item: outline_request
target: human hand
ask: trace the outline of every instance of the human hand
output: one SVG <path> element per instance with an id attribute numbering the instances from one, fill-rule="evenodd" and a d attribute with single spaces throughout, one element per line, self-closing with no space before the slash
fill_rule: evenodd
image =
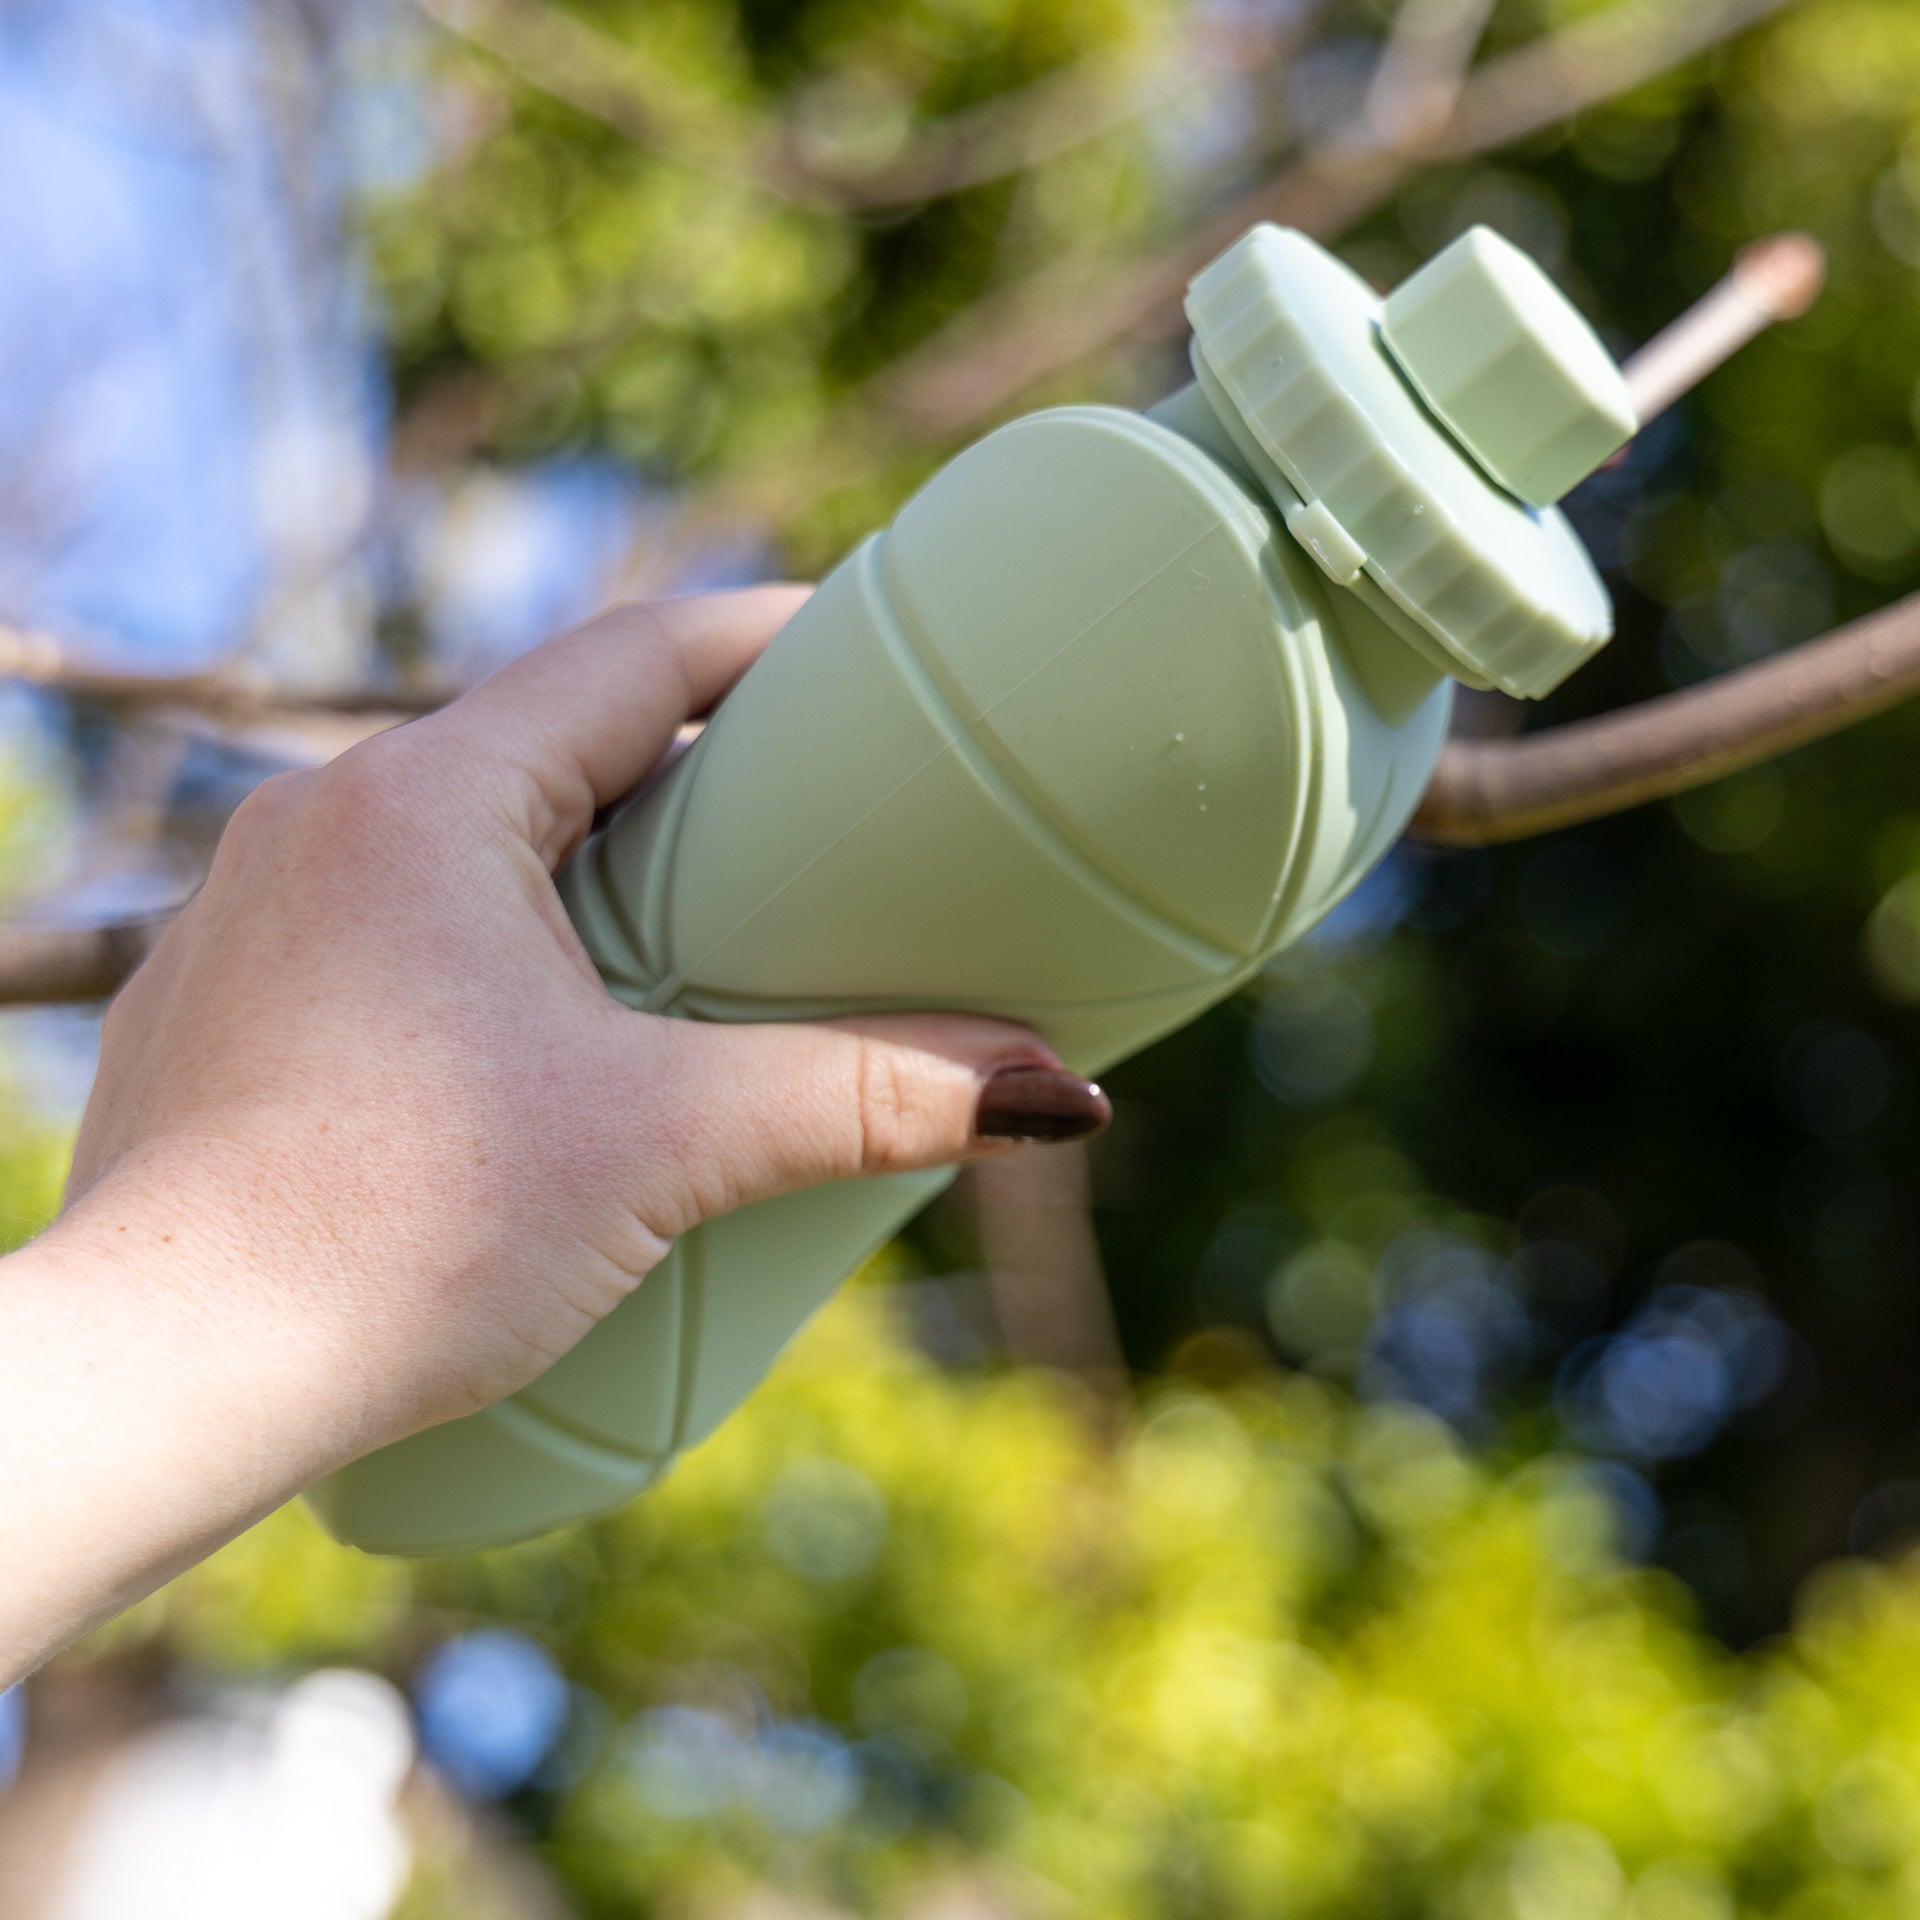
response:
<path id="1" fill-rule="evenodd" d="M 712 1214 L 812 1182 L 953 1162 L 1017 1137 L 1076 1138 L 1105 1122 L 1105 1099 L 1024 1029 L 961 1015 L 884 1016 L 819 1025 L 718 1026 L 637 1014 L 611 1000 L 572 931 L 551 881 L 601 806 L 628 792 L 667 751 L 680 724 L 720 697 L 805 596 L 798 588 L 771 588 L 619 609 L 527 656 L 443 711 L 367 741 L 325 768 L 270 779 L 236 812 L 201 891 L 113 1005 L 75 1155 L 67 1213 L 25 1256 L 64 1278 L 38 1311 L 56 1371 L 66 1351 L 44 1317 L 98 1296 L 102 1338 L 145 1342 L 144 1377 L 174 1381 L 148 1422 L 186 1424 L 157 1443 L 198 1486 L 189 1555 L 355 1454 L 488 1403 L 538 1375 L 643 1279 L 676 1236 Z"/>

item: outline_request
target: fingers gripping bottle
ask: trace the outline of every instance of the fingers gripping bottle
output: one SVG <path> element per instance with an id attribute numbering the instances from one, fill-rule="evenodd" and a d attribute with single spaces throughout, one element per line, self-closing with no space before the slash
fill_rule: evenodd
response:
<path id="1" fill-rule="evenodd" d="M 1553 501 L 1635 431 L 1624 383 L 1599 341 L 1533 262 L 1484 229 L 1467 233 L 1385 300 L 1303 235 L 1261 226 L 1199 275 L 1189 291 L 1195 382 L 1147 414 L 1074 405 L 1015 420 L 959 455 L 826 579 L 673 768 L 629 801 L 583 847 L 560 883 L 570 914 L 613 993 L 634 1008 L 708 1020 L 792 1020 L 881 1008 L 973 1010 L 1032 1025 L 1078 1070 L 1094 1075 L 1221 1000 L 1323 916 L 1390 847 L 1417 803 L 1442 745 L 1453 681 L 1542 696 L 1605 642 L 1612 623 L 1601 581 Z M 946 1183 L 937 1173 L 836 1184 L 744 1208 L 699 1227 L 574 1351 L 509 1401 L 370 1455 L 314 1491 L 319 1514 L 340 1537 L 379 1551 L 423 1552 L 506 1541 L 618 1505 L 725 1418 L 840 1279 Z"/>

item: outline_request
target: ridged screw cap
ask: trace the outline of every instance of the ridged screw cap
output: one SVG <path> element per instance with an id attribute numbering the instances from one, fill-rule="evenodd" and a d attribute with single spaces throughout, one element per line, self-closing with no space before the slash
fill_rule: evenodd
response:
<path id="1" fill-rule="evenodd" d="M 1186 305 L 1195 334 L 1193 361 L 1200 389 L 1259 477 L 1293 537 L 1333 582 L 1354 592 L 1421 650 L 1430 640 L 1457 679 L 1528 698 L 1542 697 L 1606 642 L 1613 628 L 1606 587 L 1562 512 L 1528 503 L 1495 479 L 1404 373 L 1382 335 L 1382 300 L 1352 270 L 1296 230 L 1254 227 L 1191 282 Z"/>

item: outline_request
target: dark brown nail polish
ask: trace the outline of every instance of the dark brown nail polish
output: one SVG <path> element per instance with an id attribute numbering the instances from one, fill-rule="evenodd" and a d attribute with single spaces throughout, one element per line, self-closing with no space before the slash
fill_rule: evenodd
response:
<path id="1" fill-rule="evenodd" d="M 983 1139 L 1044 1143 L 1059 1143 L 1087 1138 L 1103 1130 L 1113 1117 L 1110 1103 L 1099 1086 L 1065 1070 L 1032 1065 L 1003 1068 L 988 1079 L 981 1093 L 975 1116 L 975 1133 Z"/>

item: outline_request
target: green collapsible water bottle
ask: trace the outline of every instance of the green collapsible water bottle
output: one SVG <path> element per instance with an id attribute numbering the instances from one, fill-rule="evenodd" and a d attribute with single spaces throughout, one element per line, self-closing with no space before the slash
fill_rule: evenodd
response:
<path id="1" fill-rule="evenodd" d="M 1014 420 L 960 454 L 829 575 L 676 764 L 614 812 L 561 877 L 562 898 L 611 991 L 629 1006 L 696 1020 L 794 1020 L 885 1008 L 970 1010 L 1031 1025 L 1078 1071 L 1094 1075 L 1217 1003 L 1324 916 L 1393 844 L 1422 794 L 1445 734 L 1453 681 L 1541 697 L 1608 639 L 1612 615 L 1600 579 L 1554 502 L 1636 429 L 1621 375 L 1594 334 L 1531 260 L 1483 228 L 1467 233 L 1385 299 L 1300 233 L 1256 227 L 1191 283 L 1194 382 L 1148 413 L 1073 405 Z M 499 1405 L 379 1450 L 322 1483 L 310 1497 L 336 1535 L 372 1550 L 427 1553 L 509 1541 L 622 1503 L 728 1415 L 835 1285 L 952 1177 L 938 1173 L 839 1183 L 744 1207 L 687 1233 L 630 1298 L 540 1379 Z"/>

